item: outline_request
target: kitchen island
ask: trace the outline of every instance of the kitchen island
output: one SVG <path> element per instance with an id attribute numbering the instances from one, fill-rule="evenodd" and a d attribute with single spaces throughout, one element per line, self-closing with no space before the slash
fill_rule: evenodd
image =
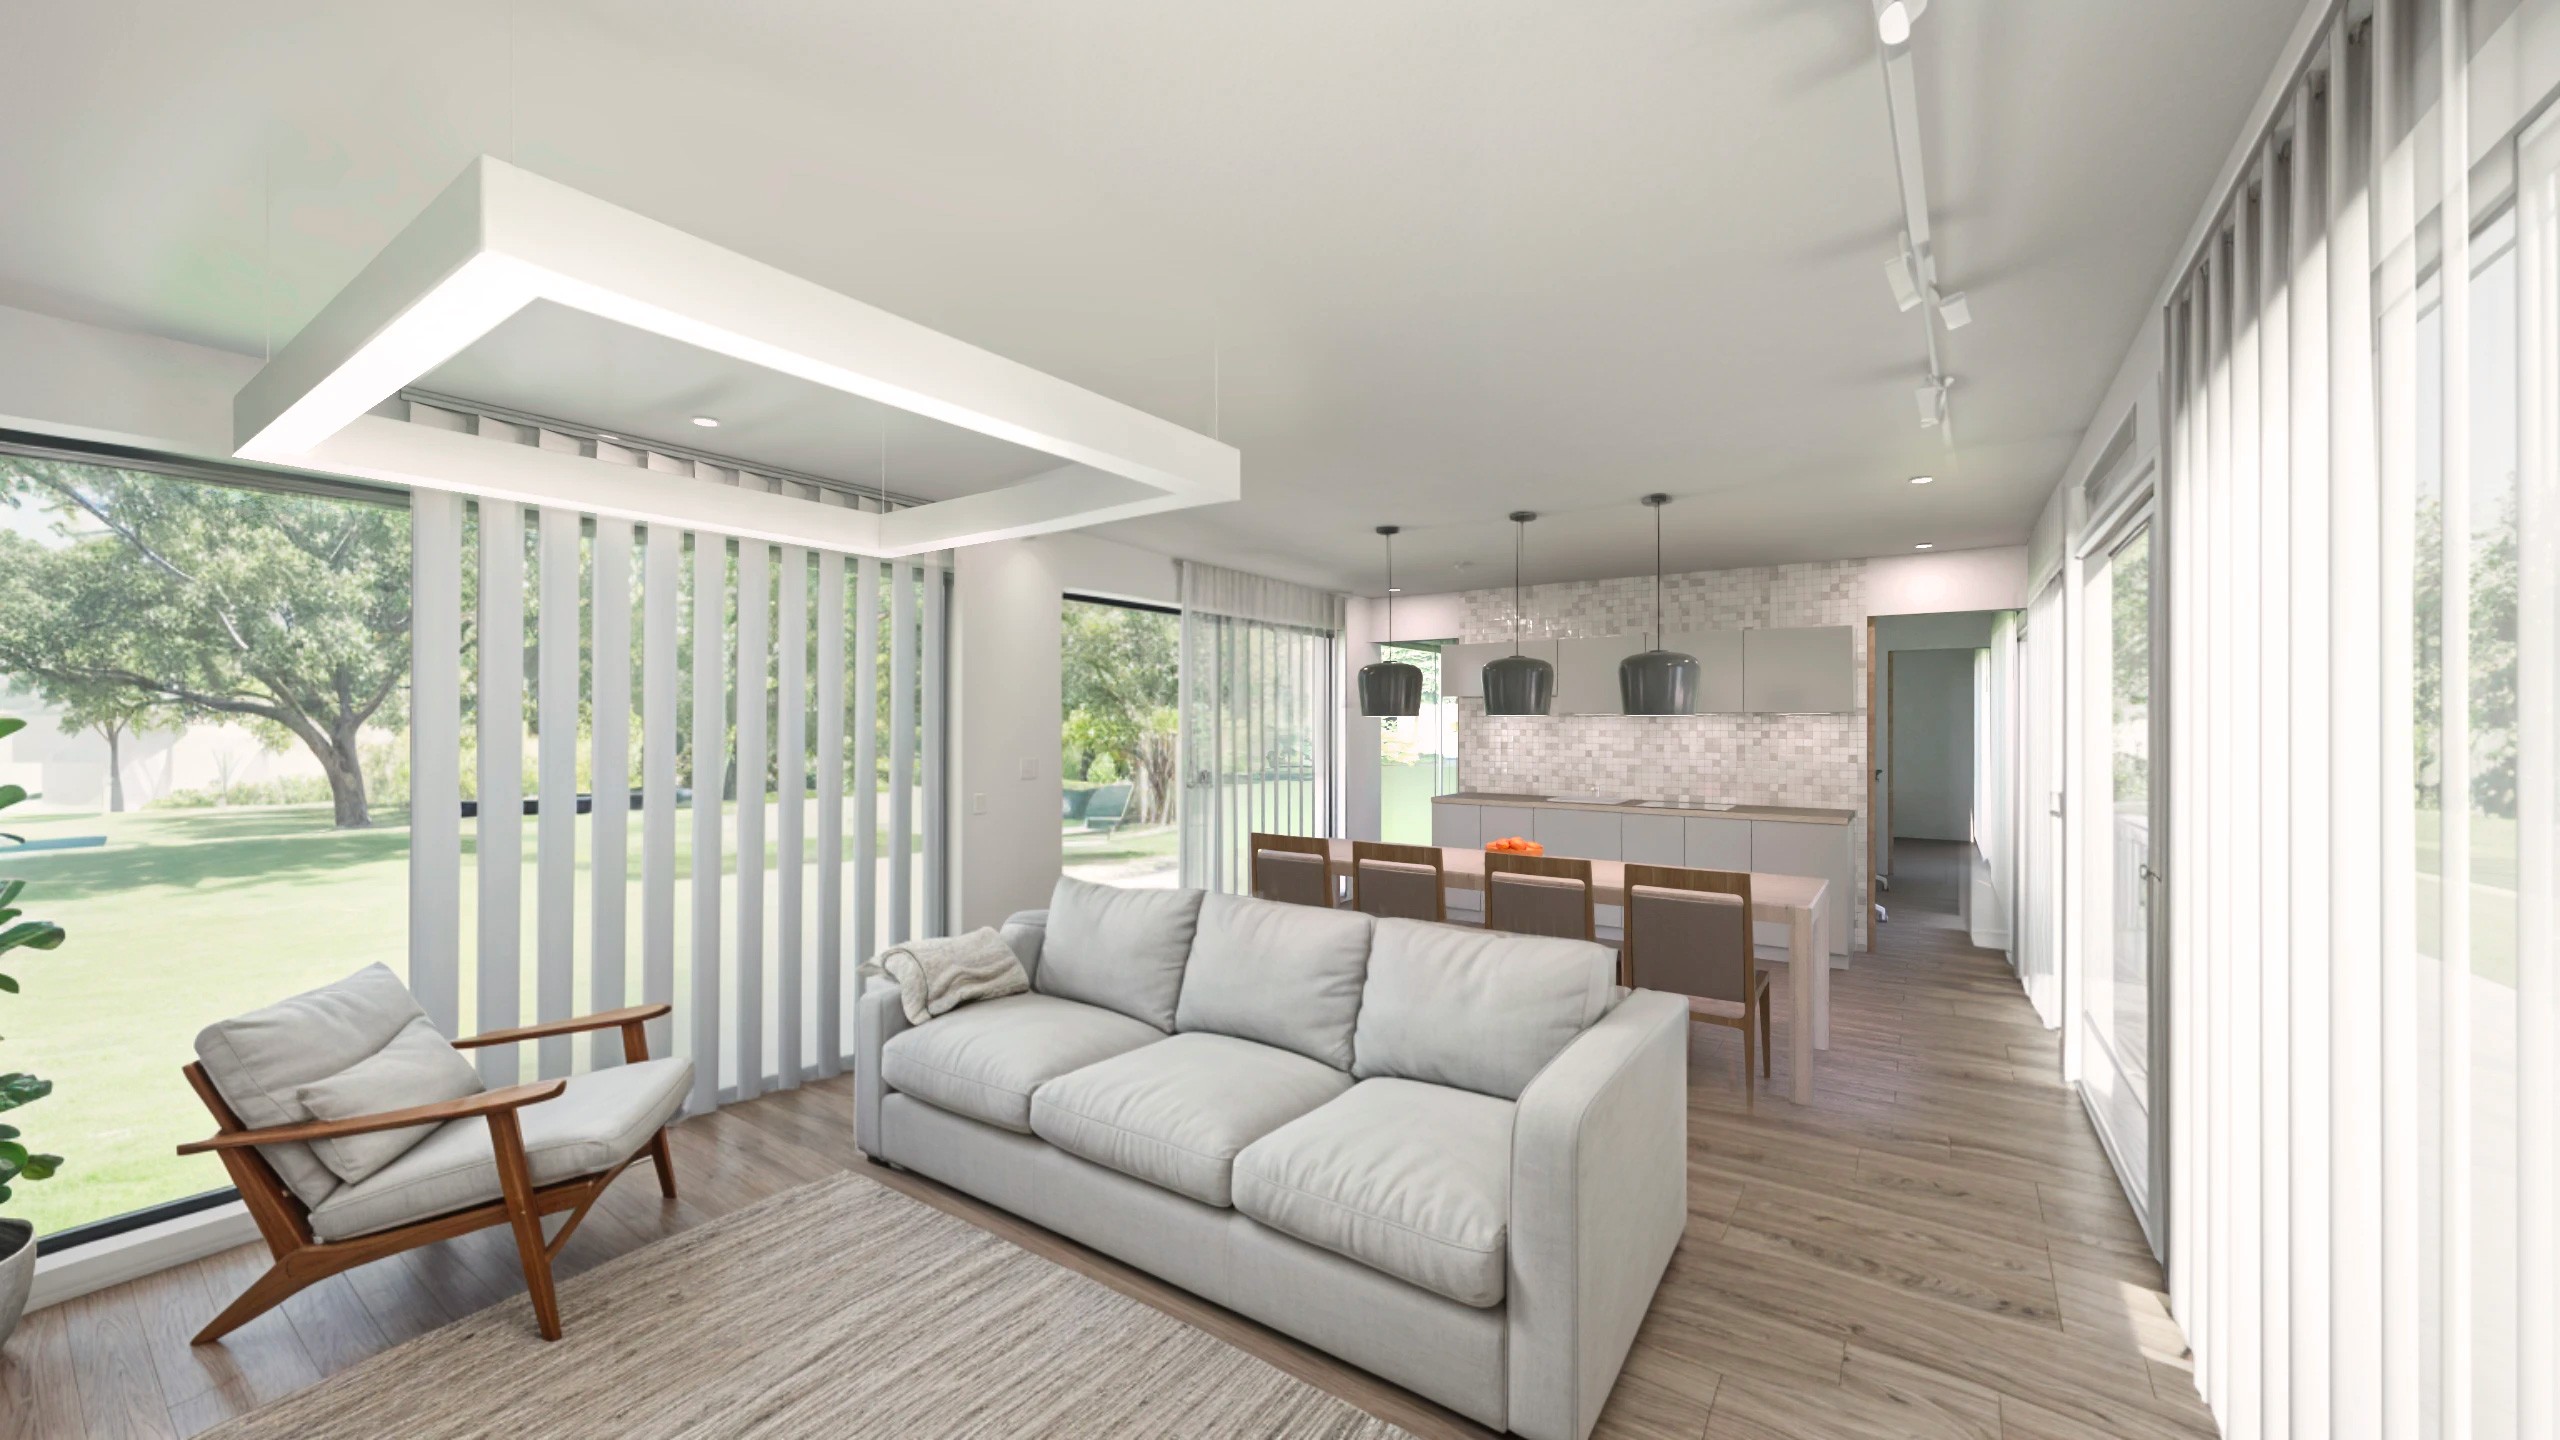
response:
<path id="1" fill-rule="evenodd" d="M 1826 926 L 1833 968 L 1847 968 L 1849 949 L 1853 810 L 1726 804 L 1707 801 L 1567 794 L 1543 795 L 1466 791 L 1433 798 L 1433 844 L 1474 849 L 1500 837 L 1519 836 L 1537 841 L 1549 855 L 1718 870 L 1800 875 L 1828 880 Z M 1755 930 L 1756 944 L 1784 947 L 1790 940 L 1784 926 L 1763 922 Z"/>

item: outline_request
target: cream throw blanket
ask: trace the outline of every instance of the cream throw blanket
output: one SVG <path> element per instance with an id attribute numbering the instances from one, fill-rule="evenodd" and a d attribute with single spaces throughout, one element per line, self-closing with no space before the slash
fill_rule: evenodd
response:
<path id="1" fill-rule="evenodd" d="M 962 1004 L 1020 993 L 1029 989 L 1028 979 L 1012 948 L 994 928 L 982 928 L 959 936 L 914 940 L 890 947 L 860 968 L 861 976 L 884 975 L 898 985 L 903 1009 L 910 1024 L 921 1024 Z"/>

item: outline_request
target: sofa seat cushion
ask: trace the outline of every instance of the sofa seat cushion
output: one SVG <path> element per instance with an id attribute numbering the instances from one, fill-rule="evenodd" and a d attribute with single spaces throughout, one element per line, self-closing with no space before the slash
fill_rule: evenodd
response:
<path id="1" fill-rule="evenodd" d="M 1032 1096 L 1042 1085 L 1062 1075 L 1166 1038 L 1156 1027 L 1113 1010 L 1039 993 L 1026 993 L 967 1005 L 895 1035 L 882 1047 L 881 1074 L 888 1087 L 957 1114 L 1026 1135 L 1031 1133 Z"/>
<path id="2" fill-rule="evenodd" d="M 637 1152 L 681 1110 L 692 1080 L 692 1062 L 680 1056 L 615 1066 L 569 1078 L 562 1095 L 517 1111 L 532 1183 L 539 1187 L 605 1171 Z M 309 1213 L 313 1233 L 323 1241 L 343 1240 L 501 1199 L 502 1189 L 486 1120 L 477 1117 L 447 1123 L 365 1180 L 342 1186 Z"/>
<path id="3" fill-rule="evenodd" d="M 1220 1034 L 1184 1033 L 1069 1073 L 1040 1086 L 1031 1101 L 1031 1131 L 1061 1150 L 1211 1206 L 1231 1206 L 1234 1158 L 1247 1146 L 1341 1095 L 1352 1083 L 1346 1074 L 1289 1051 Z"/>
<path id="4" fill-rule="evenodd" d="M 1489 1308 L 1504 1299 L 1513 1102 L 1482 1094 L 1416 1081 L 1386 1078 L 1361 1081 L 1331 1102 L 1247 1146 L 1234 1166 L 1234 1208 L 1265 1225 L 1466 1305 Z"/>

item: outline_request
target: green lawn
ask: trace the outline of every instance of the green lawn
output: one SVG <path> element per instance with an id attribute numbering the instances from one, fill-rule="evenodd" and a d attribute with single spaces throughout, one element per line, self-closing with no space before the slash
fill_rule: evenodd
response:
<path id="1" fill-rule="evenodd" d="M 32 839 L 104 834 L 105 848 L 0 856 L 0 872 L 28 880 L 27 913 L 63 923 L 70 937 L 61 951 L 15 956 L 22 995 L 0 998 L 0 1068 L 33 1071 L 55 1081 L 55 1094 L 10 1116 L 37 1148 L 64 1154 L 68 1163 L 56 1180 L 19 1186 L 7 1212 L 33 1222 L 40 1234 L 228 1183 L 212 1157 L 176 1158 L 172 1147 L 207 1132 L 210 1123 L 179 1073 L 202 1025 L 315 986 L 377 961 L 407 973 L 407 816 L 380 812 L 373 830 L 335 831 L 322 805 L 12 818 L 11 829 Z M 689 995 L 691 815 L 676 823 L 676 996 Z M 469 822 L 464 825 L 462 1026 L 474 1029 L 476 881 Z M 640 821 L 629 824 L 626 996 L 640 995 Z M 524 839 L 521 1015 L 534 1015 L 535 883 L 531 821 Z M 580 1008 L 588 998 L 589 828 L 578 826 L 576 977 Z M 771 813 L 767 813 L 767 997 L 779 935 Z M 735 889 L 723 898 L 723 927 L 734 934 Z M 804 1035 L 814 1038 L 814 1015 L 804 1013 Z M 814 908 L 814 885 L 804 885 L 804 903 Z M 769 1020 L 765 1056 L 776 1053 Z M 847 942 L 848 964 L 864 948 Z M 910 874 L 919 894 L 924 866 Z M 815 834 L 814 801 L 805 832 Z"/>

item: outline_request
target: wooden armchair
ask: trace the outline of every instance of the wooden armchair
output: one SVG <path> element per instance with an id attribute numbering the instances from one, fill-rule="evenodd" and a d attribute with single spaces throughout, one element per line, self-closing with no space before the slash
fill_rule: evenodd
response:
<path id="1" fill-rule="evenodd" d="M 603 1168 L 538 1183 L 524 1138 L 525 1111 L 616 1071 L 516 1085 L 456 1099 L 345 1119 L 248 1127 L 198 1060 L 183 1067 L 187 1080 L 215 1119 L 216 1135 L 178 1147 L 178 1154 L 218 1153 L 274 1257 L 274 1264 L 193 1338 L 193 1344 L 209 1344 L 320 1279 L 386 1256 L 501 1223 L 512 1226 L 540 1332 L 545 1339 L 559 1339 L 561 1329 L 551 1264 L 604 1190 L 628 1167 L 646 1155 L 656 1169 L 662 1195 L 672 1201 L 677 1192 L 663 1115 L 642 1144 Z M 331 1237 L 315 1232 L 312 1208 L 259 1147 L 289 1146 L 423 1125 L 447 1127 L 475 1119 L 485 1121 L 498 1194 L 454 1209 Z M 459 1050 L 619 1027 L 629 1066 L 649 1065 L 645 1023 L 670 1013 L 672 1006 L 658 1003 L 485 1034 L 452 1042 Z M 596 1119 L 656 1114 L 665 1101 L 656 1089 L 691 1069 L 685 1062 L 658 1062 L 668 1073 L 652 1076 L 647 1105 L 607 1096 Z M 566 1210 L 569 1219 L 546 1243 L 543 1217 Z M 369 1182 L 343 1185 L 320 1206 L 325 1212 Z M 477 1174 L 465 1172 L 451 1182 L 468 1189 Z M 673 1085 L 679 1107 L 684 1085 Z"/>

